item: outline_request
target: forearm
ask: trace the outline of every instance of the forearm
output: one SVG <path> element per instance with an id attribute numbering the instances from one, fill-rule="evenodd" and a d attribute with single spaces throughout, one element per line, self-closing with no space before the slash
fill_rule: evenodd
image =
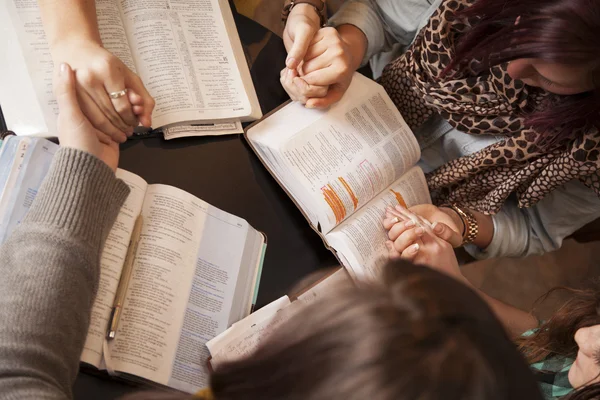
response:
<path id="1" fill-rule="evenodd" d="M 489 306 L 511 336 L 516 338 L 520 336 L 525 332 L 531 329 L 537 328 L 539 323 L 537 318 L 531 314 L 512 306 L 502 302 L 490 296 L 478 289 L 474 288 L 480 296 Z"/>
<path id="2" fill-rule="evenodd" d="M 343 41 L 347 44 L 351 54 L 352 65 L 352 69 L 356 70 L 360 67 L 367 49 L 367 39 L 365 34 L 358 28 L 353 25 L 346 24 L 336 27 Z"/>
<path id="3" fill-rule="evenodd" d="M 96 12 L 95 0 L 38 0 L 41 12 L 42 20 L 51 50 L 61 43 L 67 40 L 71 42 L 83 40 L 95 42 L 101 46 L 101 40 L 98 27 Z"/>
<path id="4" fill-rule="evenodd" d="M 72 385 L 78 370 L 79 360 L 89 323 L 90 311 L 99 279 L 99 260 L 104 241 L 129 190 L 123 182 L 116 179 L 113 172 L 101 161 L 89 154 L 71 149 L 61 149 L 56 155 L 51 169 L 26 218 L 0 249 L 0 346 L 0 393 L 9 398 L 70 398 Z"/>

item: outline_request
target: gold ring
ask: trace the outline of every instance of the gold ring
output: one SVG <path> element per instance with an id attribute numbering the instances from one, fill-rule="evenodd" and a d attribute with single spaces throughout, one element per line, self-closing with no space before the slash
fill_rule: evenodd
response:
<path id="1" fill-rule="evenodd" d="M 125 89 L 118 91 L 109 93 L 110 98 L 113 99 L 117 99 L 126 95 L 127 93 L 127 89 Z"/>

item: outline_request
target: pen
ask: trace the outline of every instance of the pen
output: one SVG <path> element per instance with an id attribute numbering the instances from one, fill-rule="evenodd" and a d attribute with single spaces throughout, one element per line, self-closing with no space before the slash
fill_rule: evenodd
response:
<path id="1" fill-rule="evenodd" d="M 120 280 L 117 289 L 112 309 L 109 320 L 109 325 L 107 333 L 107 339 L 111 340 L 115 338 L 120 318 L 125 297 L 129 283 L 137 249 L 142 226 L 142 219 L 141 215 L 136 220 L 131 237 Z"/>

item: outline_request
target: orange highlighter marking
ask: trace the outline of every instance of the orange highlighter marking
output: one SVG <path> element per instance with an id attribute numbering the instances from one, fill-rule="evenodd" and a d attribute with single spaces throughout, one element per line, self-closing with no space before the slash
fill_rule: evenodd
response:
<path id="1" fill-rule="evenodd" d="M 354 208 L 355 211 L 357 208 L 358 203 L 358 199 L 355 194 L 352 190 L 351 188 L 344 179 L 345 178 L 339 177 L 339 180 L 342 184 L 348 193 L 352 200 Z"/>
<path id="2" fill-rule="evenodd" d="M 407 208 L 409 208 L 408 207 L 402 196 L 399 192 L 397 192 L 392 189 L 390 189 L 390 191 L 396 198 L 398 202 L 402 207 Z"/>
<path id="3" fill-rule="evenodd" d="M 336 223 L 340 223 L 344 219 L 346 215 L 346 211 L 344 206 L 341 200 L 337 194 L 330 185 L 325 185 L 322 189 L 323 194 L 326 202 L 328 203 L 332 210 L 334 214 L 336 219 Z"/>

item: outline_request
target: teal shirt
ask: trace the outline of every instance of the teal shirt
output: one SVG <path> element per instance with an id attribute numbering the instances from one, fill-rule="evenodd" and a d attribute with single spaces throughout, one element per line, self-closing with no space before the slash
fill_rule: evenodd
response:
<path id="1" fill-rule="evenodd" d="M 545 399 L 550 400 L 559 399 L 571 393 L 574 389 L 571 385 L 568 379 L 569 372 L 575 360 L 569 357 L 554 356 L 530 365 L 537 378 L 540 389 Z M 524 333 L 523 336 L 530 336 L 537 330 L 531 330 Z"/>

